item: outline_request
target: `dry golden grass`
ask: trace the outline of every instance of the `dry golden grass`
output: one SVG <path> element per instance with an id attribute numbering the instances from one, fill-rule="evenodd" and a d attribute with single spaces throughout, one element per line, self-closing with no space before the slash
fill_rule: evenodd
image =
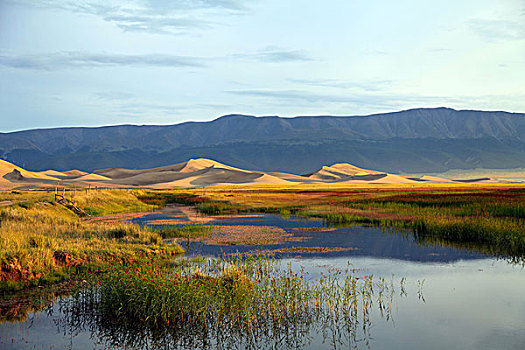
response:
<path id="1" fill-rule="evenodd" d="M 22 285 L 26 282 L 37 283 L 66 278 L 71 268 L 88 264 L 99 265 L 118 259 L 131 259 L 137 256 L 156 254 L 163 254 L 168 251 L 181 252 L 180 246 L 168 247 L 163 244 L 160 236 L 150 229 L 127 223 L 106 222 L 79 218 L 75 213 L 54 201 L 54 194 L 45 192 L 32 192 L 14 193 L 0 193 L 0 201 L 10 200 L 13 204 L 0 207 L 0 281 L 4 282 L 0 289 L 20 287 L 20 283 L 13 283 L 22 281 Z M 75 196 L 78 206 L 89 212 L 120 211 L 153 208 L 137 200 L 129 191 L 106 191 L 93 194 Z"/>

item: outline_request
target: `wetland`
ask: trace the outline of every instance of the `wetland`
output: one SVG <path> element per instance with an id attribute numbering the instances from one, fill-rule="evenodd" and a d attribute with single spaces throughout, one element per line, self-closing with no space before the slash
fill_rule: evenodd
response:
<path id="1" fill-rule="evenodd" d="M 361 210 L 359 217 L 396 215 L 402 224 L 365 223 L 355 219 L 333 220 L 320 203 L 340 212 L 351 197 L 338 191 L 325 193 L 321 202 L 297 204 L 261 201 L 258 206 L 247 202 L 253 194 L 243 189 L 243 193 L 212 191 L 201 193 L 138 192 L 134 194 L 148 211 L 132 214 L 124 208 L 93 218 L 82 219 L 83 226 L 95 223 L 107 231 L 109 226 L 130 227 L 119 239 L 114 233 L 106 238 L 113 244 L 149 244 L 148 249 L 107 260 L 104 268 L 77 268 L 71 274 L 70 283 L 25 289 L 17 294 L 4 292 L 1 305 L 0 346 L 7 349 L 32 348 L 106 349 L 181 348 L 309 348 L 403 349 L 408 348 L 521 349 L 525 341 L 525 302 L 522 293 L 525 288 L 525 276 L 522 255 L 513 248 L 496 247 L 471 239 L 455 240 L 437 235 L 420 234 L 410 226 L 412 204 L 394 213 L 386 212 L 392 204 L 375 205 L 369 213 L 362 204 L 344 210 Z M 523 191 L 512 189 L 493 196 L 513 194 L 504 204 L 505 210 L 483 209 L 499 219 L 512 221 L 509 231 L 519 236 L 523 221 L 521 210 Z M 450 204 L 441 213 L 473 212 L 464 204 L 469 198 L 454 192 L 463 204 Z M 139 231 L 160 239 L 131 243 L 124 237 Z M 150 254 L 153 248 L 169 251 L 179 246 L 185 249 L 183 255 Z M 289 193 L 266 191 L 257 197 L 271 196 L 287 200 Z M 336 194 L 342 199 L 338 204 L 325 197 Z M 467 195 L 480 197 L 479 189 L 475 189 Z M 225 202 L 224 195 L 234 200 Z"/>

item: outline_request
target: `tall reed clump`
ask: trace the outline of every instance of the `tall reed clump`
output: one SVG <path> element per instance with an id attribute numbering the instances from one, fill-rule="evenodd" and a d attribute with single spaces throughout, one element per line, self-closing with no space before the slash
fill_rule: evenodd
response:
<path id="1" fill-rule="evenodd" d="M 394 282 L 381 279 L 374 281 L 370 275 L 360 279 L 352 269 L 324 276 L 319 280 L 310 279 L 306 272 L 289 267 L 282 267 L 278 261 L 262 256 L 251 256 L 244 259 L 238 257 L 232 260 L 195 258 L 181 260 L 168 272 L 162 265 L 137 263 L 129 265 L 116 265 L 109 273 L 90 282 L 91 286 L 77 295 L 74 303 L 69 306 L 69 311 L 76 317 L 84 318 L 83 322 L 94 322 L 97 327 L 109 329 L 120 327 L 118 341 L 135 342 L 136 333 L 130 338 L 130 330 L 141 330 L 142 335 L 158 333 L 162 330 L 171 334 L 172 346 L 208 347 L 211 339 L 223 348 L 236 347 L 255 348 L 270 344 L 276 347 L 300 347 L 305 345 L 305 334 L 312 332 L 340 332 L 343 328 L 352 342 L 357 342 L 362 335 L 359 330 L 369 328 L 369 317 L 374 308 L 385 318 L 390 319 L 392 312 L 392 299 L 395 293 Z"/>
<path id="2" fill-rule="evenodd" d="M 417 239 L 425 239 L 440 238 L 447 242 L 468 243 L 475 242 L 490 248 L 489 252 L 496 255 L 507 255 L 521 258 L 525 257 L 525 226 L 523 221 L 515 220 L 507 220 L 499 218 L 489 217 L 467 218 L 443 217 L 434 217 L 417 220 L 413 223 L 413 230 Z"/>

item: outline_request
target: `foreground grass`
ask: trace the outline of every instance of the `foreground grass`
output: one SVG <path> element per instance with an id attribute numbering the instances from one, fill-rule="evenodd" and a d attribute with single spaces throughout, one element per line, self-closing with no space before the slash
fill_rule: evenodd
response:
<path id="1" fill-rule="evenodd" d="M 87 325 L 110 339 L 104 339 L 110 344 L 125 344 L 131 348 L 142 348 L 148 344 L 154 347 L 215 348 L 301 348 L 307 345 L 310 333 L 321 332 L 325 336 L 331 332 L 343 336 L 336 342 L 345 342 L 349 345 L 362 341 L 369 335 L 370 321 L 369 316 L 372 310 L 380 311 L 381 316 L 389 320 L 392 314 L 393 297 L 397 294 L 406 295 L 403 278 L 399 283 L 369 276 L 358 277 L 356 270 L 349 269 L 325 275 L 319 280 L 313 280 L 302 270 L 293 270 L 291 266 L 283 267 L 276 261 L 264 256 L 251 256 L 244 258 L 237 257 L 232 260 L 217 259 L 189 258 L 178 261 L 170 271 L 156 264 L 118 265 L 103 277 L 91 280 L 91 287 L 79 292 L 66 309 L 73 323 Z"/>
<path id="2" fill-rule="evenodd" d="M 367 224 L 390 228 L 411 229 L 421 241 L 434 241 L 470 244 L 478 244 L 482 250 L 496 255 L 525 256 L 525 185 L 428 186 L 415 186 L 347 187 L 337 188 L 312 186 L 308 187 L 232 188 L 216 188 L 181 191 L 171 194 L 171 200 L 183 203 L 193 203 L 196 209 L 208 214 L 233 214 L 259 212 L 286 215 L 292 214 L 323 219 L 330 225 L 359 224 Z"/>
<path id="3" fill-rule="evenodd" d="M 68 279 L 77 274 L 87 270 L 106 268 L 110 263 L 117 261 L 129 261 L 141 256 L 169 256 L 183 251 L 179 246 L 168 246 L 163 244 L 161 236 L 151 229 L 125 223 L 93 221 L 85 220 L 79 217 L 75 213 L 55 202 L 53 193 L 34 191 L 30 192 L 12 192 L 0 193 L 0 201 L 9 200 L 14 204 L 0 207 L 0 291 L 5 292 L 23 288 L 27 286 L 40 285 Z M 138 200 L 135 195 L 125 190 L 110 190 L 91 193 L 77 193 L 73 199 L 86 213 L 103 214 L 153 209 L 154 207 Z"/>

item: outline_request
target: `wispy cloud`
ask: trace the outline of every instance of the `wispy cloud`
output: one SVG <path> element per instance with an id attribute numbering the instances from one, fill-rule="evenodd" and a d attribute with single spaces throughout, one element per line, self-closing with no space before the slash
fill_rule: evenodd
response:
<path id="1" fill-rule="evenodd" d="M 211 27 L 211 23 L 209 21 L 201 20 L 197 20 L 193 18 L 188 18 L 173 16 L 141 15 L 131 13 L 125 13 L 123 14 L 116 14 L 107 16 L 103 16 L 105 20 L 114 23 L 116 26 L 125 31 L 136 32 L 144 31 L 165 34 L 180 34 L 184 32 L 189 28 L 207 28 Z"/>
<path id="2" fill-rule="evenodd" d="M 160 101 L 142 100 L 136 97 L 128 98 L 119 98 L 116 95 L 115 98 L 101 99 L 97 98 L 89 102 L 85 102 L 84 107 L 88 109 L 99 110 L 102 105 L 105 116 L 131 118 L 139 118 L 142 120 L 152 120 L 151 118 L 161 120 L 172 117 L 180 116 L 181 113 L 188 110 L 188 106 L 168 103 L 164 103 Z"/>
<path id="3" fill-rule="evenodd" d="M 473 19 L 466 22 L 472 31 L 486 40 L 492 41 L 503 40 L 525 40 L 525 26 L 521 21 L 520 23 L 512 21 L 504 20 Z"/>
<path id="4" fill-rule="evenodd" d="M 268 99 L 272 102 L 278 104 L 288 104 L 293 103 L 299 105 L 301 104 L 315 106 L 330 104 L 341 104 L 349 107 L 354 106 L 380 108 L 397 108 L 408 105 L 446 105 L 460 102 L 461 99 L 444 96 L 412 95 L 406 94 L 398 94 L 386 92 L 370 93 L 327 94 L 301 90 L 271 90 L 255 89 L 253 90 L 230 90 L 225 93 L 237 95 L 263 98 Z"/>
<path id="5" fill-rule="evenodd" d="M 318 102 L 352 102 L 354 98 L 341 95 L 321 94 L 312 92 L 297 90 L 230 90 L 225 92 L 230 94 L 248 96 L 268 98 L 272 98 L 276 100 L 298 100 L 315 103 Z"/>
<path id="6" fill-rule="evenodd" d="M 136 102 L 132 103 L 120 104 L 113 106 L 110 110 L 118 115 L 131 115 L 140 116 L 149 115 L 147 116 L 156 115 L 160 115 L 165 116 L 174 115 L 181 111 L 186 110 L 186 107 L 176 105 L 157 103 Z"/>
<path id="7" fill-rule="evenodd" d="M 224 14 L 239 14 L 247 11 L 246 3 L 250 0 L 119 0 L 114 1 L 98 0 L 93 1 L 79 0 L 23 0 L 15 1 L 11 0 L 11 2 L 44 9 L 59 10 L 94 15 L 114 24 L 125 31 L 142 31 L 165 34 L 179 34 L 185 32 L 189 29 L 209 27 L 216 24 L 204 19 L 203 12 L 212 12 Z"/>
<path id="8" fill-rule="evenodd" d="M 157 55 L 153 54 L 143 55 L 111 54 L 112 53 L 96 54 L 73 51 L 47 54 L 31 55 L 20 55 L 0 54 L 0 66 L 23 69 L 46 70 L 55 70 L 73 68 L 92 68 L 122 66 L 138 66 L 177 67 L 200 67 L 205 66 L 201 58 L 171 55 Z"/>
<path id="9" fill-rule="evenodd" d="M 345 80 L 333 79 L 297 79 L 291 78 L 287 79 L 290 83 L 305 85 L 323 87 L 336 88 L 340 89 L 357 90 L 369 91 L 371 92 L 383 90 L 384 88 L 393 84 L 393 80 L 375 80 L 363 82 L 364 81 L 354 82 Z"/>
<path id="10" fill-rule="evenodd" d="M 130 93 L 118 91 L 105 91 L 103 92 L 98 92 L 94 93 L 95 97 L 98 99 L 106 101 L 115 101 L 128 100 L 133 98 L 137 95 Z"/>
<path id="11" fill-rule="evenodd" d="M 312 61 L 313 58 L 309 56 L 305 50 L 286 50 L 279 48 L 270 47 L 254 53 L 250 53 L 234 54 L 233 57 L 237 58 L 253 60 L 263 62 L 269 62 L 276 63 L 287 62 L 308 61 Z"/>

